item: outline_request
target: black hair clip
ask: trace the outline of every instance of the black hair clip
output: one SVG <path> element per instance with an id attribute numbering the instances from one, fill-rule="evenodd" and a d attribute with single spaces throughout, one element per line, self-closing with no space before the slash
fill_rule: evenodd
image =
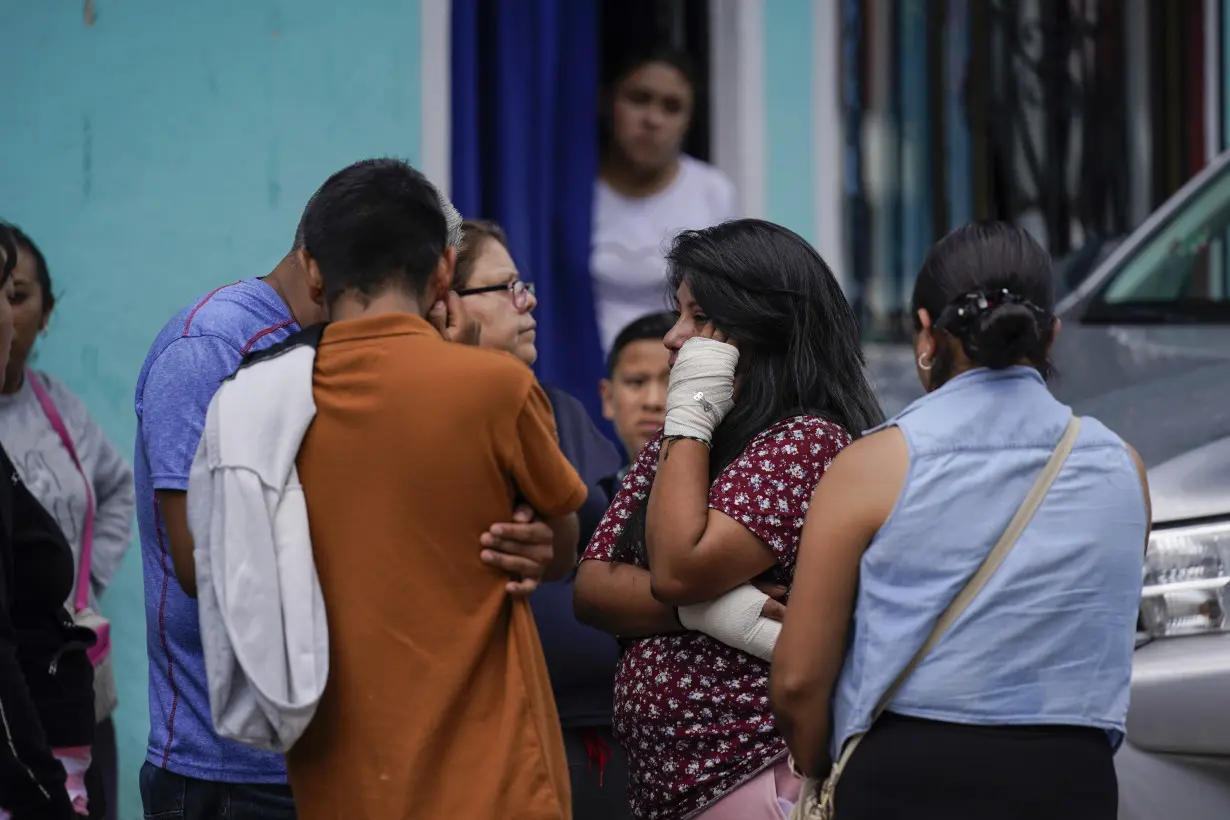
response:
<path id="1" fill-rule="evenodd" d="M 936 323 L 936 328 L 969 328 L 980 315 L 1002 305 L 1009 304 L 1021 305 L 1029 309 L 1041 320 L 1049 319 L 1049 313 L 1023 297 L 1006 288 L 1002 288 L 988 293 L 980 290 L 965 293 L 955 299 L 945 307 Z"/>

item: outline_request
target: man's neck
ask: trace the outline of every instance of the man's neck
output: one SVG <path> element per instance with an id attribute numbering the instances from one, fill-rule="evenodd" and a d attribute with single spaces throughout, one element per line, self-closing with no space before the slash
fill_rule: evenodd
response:
<path id="1" fill-rule="evenodd" d="M 393 314 L 413 315 L 425 319 L 430 309 L 430 303 L 424 305 L 421 298 L 395 289 L 386 291 L 372 298 L 360 297 L 350 293 L 341 294 L 330 308 L 330 321 L 339 321 Z"/>
<path id="2" fill-rule="evenodd" d="M 289 312 L 298 324 L 303 325 L 300 316 L 296 315 L 295 306 L 290 295 L 291 277 L 299 275 L 299 264 L 294 252 L 286 255 L 270 273 L 261 279 L 271 287 L 283 302 Z"/>

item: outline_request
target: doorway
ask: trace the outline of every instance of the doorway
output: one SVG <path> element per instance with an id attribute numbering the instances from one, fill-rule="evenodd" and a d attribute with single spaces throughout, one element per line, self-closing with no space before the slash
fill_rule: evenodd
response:
<path id="1" fill-rule="evenodd" d="M 709 0 L 600 0 L 600 18 L 601 76 L 604 90 L 610 86 L 627 61 L 639 53 L 666 48 L 685 53 L 692 63 L 695 74 L 695 108 L 690 129 L 684 145 L 684 152 L 702 161 L 711 162 L 710 99 L 710 65 Z"/>

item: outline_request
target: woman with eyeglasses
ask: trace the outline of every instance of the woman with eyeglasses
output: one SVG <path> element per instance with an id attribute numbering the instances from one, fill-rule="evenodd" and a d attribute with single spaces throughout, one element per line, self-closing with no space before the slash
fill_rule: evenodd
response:
<path id="1" fill-rule="evenodd" d="M 508 250 L 505 234 L 496 223 L 485 220 L 469 220 L 463 223 L 463 237 L 455 266 L 453 289 L 460 297 L 466 297 L 466 315 L 478 325 L 480 346 L 508 351 L 531 367 L 537 359 L 535 321 L 531 315 L 537 303 L 533 284 L 522 280 Z"/>
<path id="2" fill-rule="evenodd" d="M 563 731 L 570 769 L 574 817 L 590 820 L 623 820 L 632 816 L 628 805 L 626 758 L 611 734 L 611 696 L 620 650 L 614 637 L 579 623 L 572 612 L 572 577 L 561 582 L 543 583 L 531 598 Z M 521 279 L 502 229 L 493 221 L 473 220 L 463 223 L 463 235 L 455 267 L 453 289 L 464 301 L 465 316 L 477 326 L 479 345 L 510 352 L 529 366 L 537 359 L 534 310 L 537 304 L 533 284 Z M 599 482 L 619 469 L 622 461 L 615 445 L 598 431 L 580 401 L 562 390 L 543 385 L 554 409 L 561 449 L 589 487 L 589 497 L 579 513 L 580 547 L 585 546 L 610 502 Z"/>

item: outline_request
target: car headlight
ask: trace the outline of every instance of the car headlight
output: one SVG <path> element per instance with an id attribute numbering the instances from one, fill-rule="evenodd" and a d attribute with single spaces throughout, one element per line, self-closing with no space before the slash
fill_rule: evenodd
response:
<path id="1" fill-rule="evenodd" d="M 1152 531 L 1145 559 L 1141 611 L 1141 626 L 1149 636 L 1155 638 L 1230 630 L 1227 610 L 1230 606 L 1230 521 Z"/>

